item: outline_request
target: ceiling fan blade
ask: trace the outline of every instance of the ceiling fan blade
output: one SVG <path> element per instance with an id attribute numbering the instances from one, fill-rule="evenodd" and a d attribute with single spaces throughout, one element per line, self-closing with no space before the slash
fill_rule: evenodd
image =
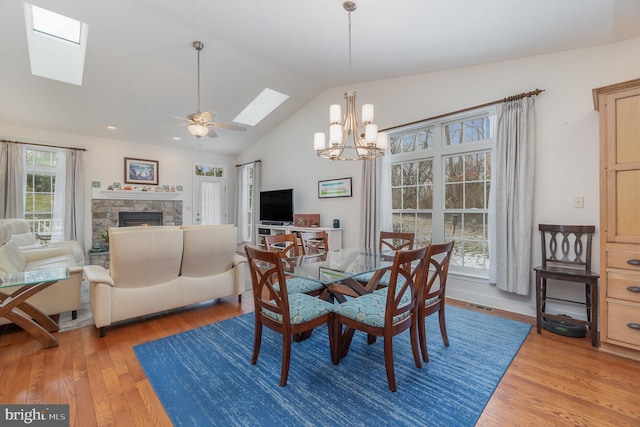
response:
<path id="1" fill-rule="evenodd" d="M 247 128 L 242 126 L 228 123 L 212 122 L 208 124 L 208 125 L 213 127 L 237 131 L 243 131 L 243 132 L 247 130 Z"/>
<path id="2" fill-rule="evenodd" d="M 153 111 L 148 110 L 147 112 L 149 113 L 162 115 L 174 118 L 181 120 L 188 120 L 188 118 L 182 117 L 177 116 L 165 113 Z"/>
<path id="3" fill-rule="evenodd" d="M 207 135 L 210 138 L 216 138 L 218 136 L 216 132 L 215 132 L 213 128 L 209 128 L 209 131 Z"/>

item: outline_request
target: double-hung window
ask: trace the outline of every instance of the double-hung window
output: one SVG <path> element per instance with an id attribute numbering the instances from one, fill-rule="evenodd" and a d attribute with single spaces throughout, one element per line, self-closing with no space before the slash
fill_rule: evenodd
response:
<path id="1" fill-rule="evenodd" d="M 30 222 L 32 231 L 36 233 L 49 234 L 60 232 L 61 224 L 55 214 L 57 208 L 60 204 L 60 200 L 56 200 L 56 186 L 59 182 L 60 166 L 60 153 L 56 150 L 29 147 L 25 149 L 25 173 L 26 177 L 25 190 L 25 219 Z"/>
<path id="2" fill-rule="evenodd" d="M 391 188 L 392 218 L 394 231 L 414 232 L 416 246 L 456 240 L 450 269 L 480 276 L 487 276 L 490 262 L 488 238 L 490 181 L 491 177 L 491 155 L 494 144 L 495 109 L 489 109 L 456 116 L 450 116 L 438 121 L 427 121 L 396 130 L 390 136 Z"/>

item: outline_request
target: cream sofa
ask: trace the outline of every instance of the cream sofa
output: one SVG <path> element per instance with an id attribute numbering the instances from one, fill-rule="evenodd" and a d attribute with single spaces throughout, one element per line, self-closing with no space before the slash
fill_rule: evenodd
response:
<path id="1" fill-rule="evenodd" d="M 74 319 L 81 304 L 82 266 L 77 264 L 71 247 L 45 247 L 34 250 L 21 250 L 12 239 L 11 226 L 7 223 L 0 223 L 0 274 L 37 270 L 65 266 L 69 266 L 70 279 L 61 281 L 30 297 L 27 302 L 31 304 L 48 315 L 55 315 L 65 312 L 71 312 Z M 3 288 L 4 294 L 10 294 L 19 288 Z M 0 318 L 0 325 L 9 323 L 6 319 Z"/>
<path id="2" fill-rule="evenodd" d="M 70 248 L 75 259 L 75 265 L 79 266 L 83 266 L 85 261 L 84 251 L 81 245 L 76 241 L 66 241 L 52 242 L 46 245 L 41 245 L 31 231 L 29 222 L 27 220 L 18 218 L 9 218 L 5 219 L 0 219 L 0 224 L 8 224 L 11 232 L 11 241 L 24 252 L 35 250 L 40 250 L 43 248 Z"/>
<path id="3" fill-rule="evenodd" d="M 240 295 L 245 291 L 244 266 L 245 258 L 236 254 L 237 240 L 237 228 L 231 225 L 207 226 L 162 226 L 109 228 L 110 250 L 110 267 L 108 271 L 99 265 L 84 266 L 85 276 L 90 284 L 90 300 L 95 324 L 103 337 L 106 333 L 106 327 L 113 323 L 230 295 Z"/>

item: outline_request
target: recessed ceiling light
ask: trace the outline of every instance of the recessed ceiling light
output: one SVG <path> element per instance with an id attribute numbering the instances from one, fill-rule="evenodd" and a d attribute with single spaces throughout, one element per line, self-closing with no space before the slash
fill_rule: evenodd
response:
<path id="1" fill-rule="evenodd" d="M 172 139 L 175 140 L 181 140 L 181 137 L 177 136 L 173 136 Z"/>
<path id="2" fill-rule="evenodd" d="M 116 126 L 112 125 L 106 125 L 107 129 L 112 130 L 116 130 L 117 128 Z"/>
<path id="3" fill-rule="evenodd" d="M 258 123 L 279 106 L 284 101 L 289 98 L 289 96 L 268 88 L 265 88 L 244 110 L 233 119 L 234 122 L 244 124 L 250 126 L 254 126 Z"/>

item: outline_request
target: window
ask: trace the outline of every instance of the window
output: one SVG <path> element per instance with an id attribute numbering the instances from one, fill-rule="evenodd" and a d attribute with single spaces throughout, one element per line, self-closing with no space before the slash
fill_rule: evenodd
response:
<path id="1" fill-rule="evenodd" d="M 222 178 L 224 174 L 224 168 L 220 167 L 206 165 L 196 164 L 195 167 L 195 176 L 202 176 L 215 177 Z"/>
<path id="2" fill-rule="evenodd" d="M 456 241 L 451 262 L 452 270 L 485 275 L 489 268 L 488 234 L 489 197 L 491 174 L 491 154 L 494 143 L 494 131 L 495 111 L 492 109 L 455 117 L 449 117 L 437 122 L 426 122 L 396 131 L 390 135 L 391 189 L 392 219 L 394 231 L 414 232 L 416 246 L 428 245 L 432 242 Z"/>
<path id="3" fill-rule="evenodd" d="M 76 85 L 82 85 L 88 32 L 88 25 L 77 20 L 37 6 L 24 2 L 23 6 L 24 10 L 26 36 L 32 75 L 56 80 Z"/>
<path id="4" fill-rule="evenodd" d="M 56 177 L 58 169 L 58 160 L 59 156 L 57 152 L 43 149 L 26 148 L 25 153 L 26 190 L 25 195 L 25 217 L 31 224 L 32 231 L 36 233 L 50 233 L 54 230 L 53 224 L 55 203 Z"/>

